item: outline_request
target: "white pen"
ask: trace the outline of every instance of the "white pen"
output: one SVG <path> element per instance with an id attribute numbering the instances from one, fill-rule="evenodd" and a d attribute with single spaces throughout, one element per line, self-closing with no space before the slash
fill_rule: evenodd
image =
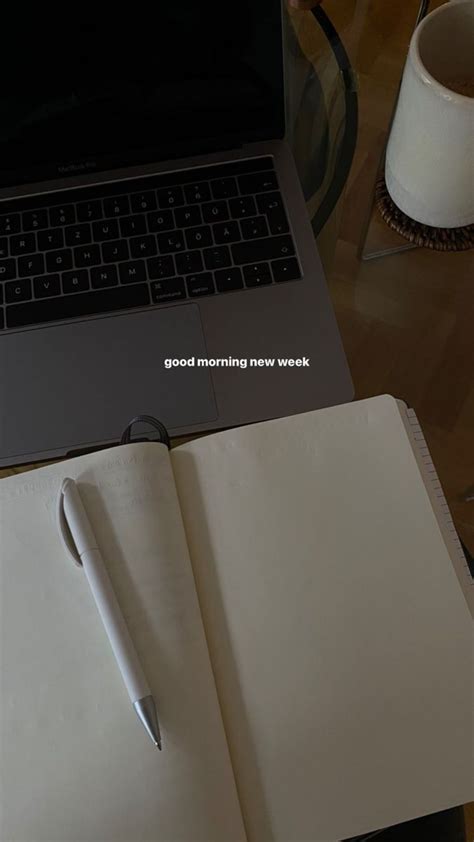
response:
<path id="1" fill-rule="evenodd" d="M 132 703 L 138 716 L 155 745 L 161 750 L 161 737 L 155 703 L 120 608 L 77 486 L 73 479 L 65 478 L 61 485 L 58 509 L 60 532 L 67 549 L 82 566 Z M 70 535 L 63 529 L 66 523 Z"/>

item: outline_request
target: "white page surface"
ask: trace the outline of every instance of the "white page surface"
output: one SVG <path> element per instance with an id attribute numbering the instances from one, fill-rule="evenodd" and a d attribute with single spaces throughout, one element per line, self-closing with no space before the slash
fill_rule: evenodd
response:
<path id="1" fill-rule="evenodd" d="M 164 445 L 136 443 L 14 477 L 0 483 L 0 583 L 1 599 L 0 786 L 2 842 L 171 842 L 243 840 L 245 835 L 204 636 L 168 454 Z M 133 710 L 83 572 L 68 559 L 59 540 L 53 516 L 60 480 L 67 474 L 76 478 L 132 637 L 157 704 L 163 739 L 163 752 L 156 750 Z"/>
<path id="2" fill-rule="evenodd" d="M 171 456 L 210 649 L 249 836 L 255 842 L 337 840 L 472 800 L 472 627 L 470 615 L 419 472 L 395 400 L 387 396 L 227 432 L 181 446 Z"/>

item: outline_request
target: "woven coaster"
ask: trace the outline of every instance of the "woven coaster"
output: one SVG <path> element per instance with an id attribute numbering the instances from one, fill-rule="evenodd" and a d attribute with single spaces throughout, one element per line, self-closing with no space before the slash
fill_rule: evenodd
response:
<path id="1" fill-rule="evenodd" d="M 377 208 L 386 224 L 400 235 L 417 246 L 442 251 L 462 251 L 474 248 L 474 224 L 456 228 L 449 228 L 433 227 L 417 222 L 409 217 L 395 205 L 387 190 L 383 174 L 377 181 L 375 196 Z"/>

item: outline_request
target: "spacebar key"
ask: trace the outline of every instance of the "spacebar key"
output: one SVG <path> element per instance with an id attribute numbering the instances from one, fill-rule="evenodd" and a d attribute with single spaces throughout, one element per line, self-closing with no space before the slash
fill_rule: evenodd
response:
<path id="1" fill-rule="evenodd" d="M 150 303 L 148 285 L 143 283 L 115 289 L 75 294 L 58 298 L 43 299 L 7 307 L 7 326 L 11 328 L 73 318 L 119 310 L 145 306 Z"/>
<path id="2" fill-rule="evenodd" d="M 295 251 L 291 236 L 276 236 L 270 238 L 251 240 L 234 244 L 231 248 L 233 259 L 236 265 L 246 264 L 286 257 L 293 255 Z"/>

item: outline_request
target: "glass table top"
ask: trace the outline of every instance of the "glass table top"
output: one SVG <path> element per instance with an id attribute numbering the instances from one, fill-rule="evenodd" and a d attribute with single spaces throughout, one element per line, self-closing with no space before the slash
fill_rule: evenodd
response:
<path id="1" fill-rule="evenodd" d="M 352 163 L 357 135 L 358 114 L 355 77 L 343 44 L 329 17 L 320 6 L 311 11 L 297 12 L 289 11 L 285 17 L 285 30 L 287 137 L 294 154 L 314 233 L 318 236 L 331 215 L 343 191 Z"/>

